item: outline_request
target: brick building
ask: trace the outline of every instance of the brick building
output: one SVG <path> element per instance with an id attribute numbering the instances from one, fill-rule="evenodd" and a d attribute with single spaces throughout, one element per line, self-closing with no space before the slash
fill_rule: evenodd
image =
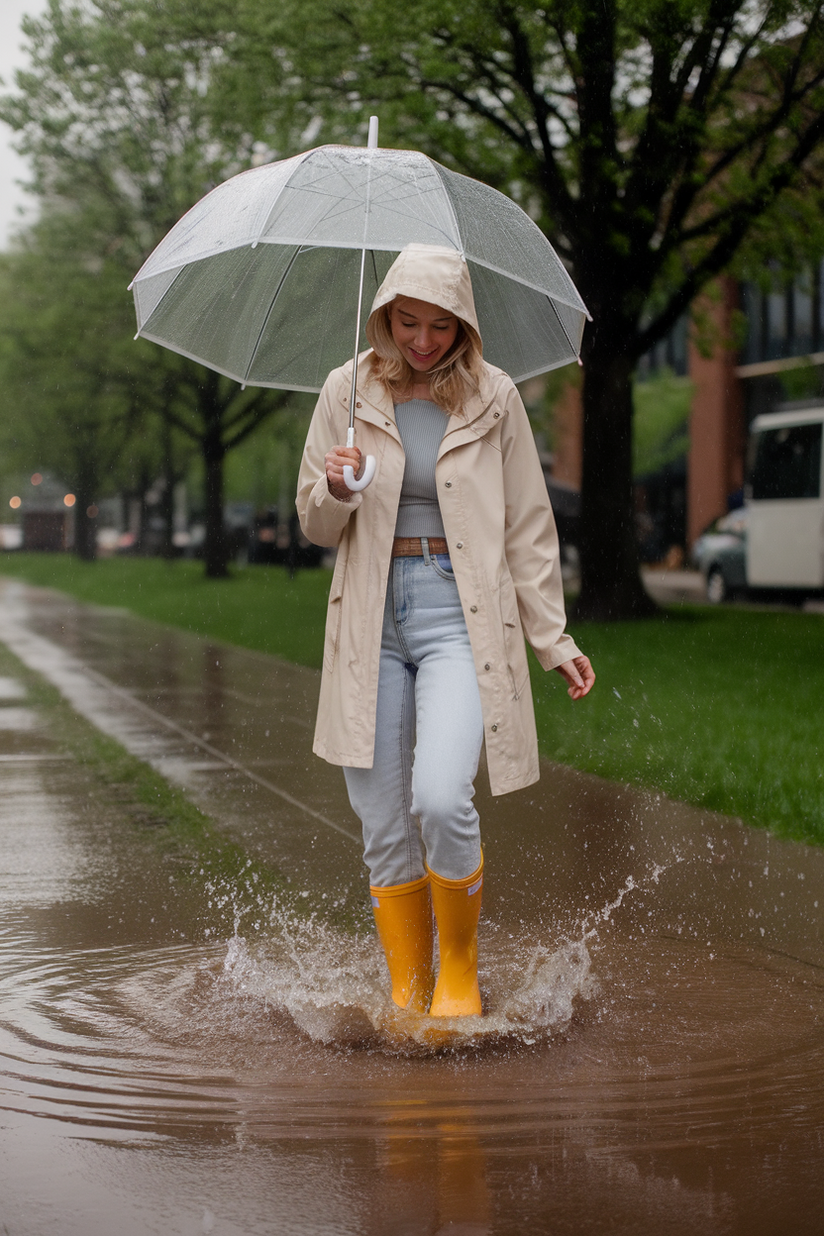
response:
<path id="1" fill-rule="evenodd" d="M 638 374 L 653 373 L 666 366 L 671 372 L 688 376 L 692 384 L 688 452 L 658 477 L 644 478 L 644 487 L 653 495 L 656 517 L 681 530 L 678 539 L 687 549 L 713 520 L 743 500 L 748 428 L 754 416 L 786 404 L 824 394 L 824 261 L 779 290 L 767 291 L 725 277 L 700 304 L 702 345 L 700 349 L 683 322 L 642 361 Z M 581 409 L 578 389 L 572 384 L 563 391 L 554 408 L 555 441 L 552 475 L 566 485 L 579 487 L 581 471 Z"/>

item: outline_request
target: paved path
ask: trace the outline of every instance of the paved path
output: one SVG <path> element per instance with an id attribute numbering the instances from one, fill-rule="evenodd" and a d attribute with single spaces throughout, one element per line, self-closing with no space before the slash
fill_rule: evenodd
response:
<path id="1" fill-rule="evenodd" d="M 56 686 L 78 712 L 181 788 L 224 829 L 261 857 L 297 877 L 306 866 L 329 868 L 329 878 L 361 878 L 359 825 L 347 803 L 340 773 L 312 756 L 311 739 L 319 680 L 316 672 L 140 619 L 123 610 L 83 605 L 62 594 L 0 579 L 0 638 L 17 657 Z M 277 830 L 267 826 L 276 817 Z"/>
<path id="2" fill-rule="evenodd" d="M 366 1011 L 387 998 L 375 971 L 366 983 L 362 961 L 376 950 L 324 922 L 324 898 L 342 896 L 370 913 L 357 825 L 346 802 L 342 775 L 310 754 L 318 676 L 311 671 L 39 589 L 0 580 L 0 638 L 24 663 L 57 685 L 75 709 L 184 788 L 224 830 L 291 878 L 313 914 L 253 922 L 249 940 L 195 948 L 182 943 L 186 907 L 199 927 L 209 893 L 189 871 L 172 905 L 170 870 L 109 811 L 96 809 L 82 765 L 50 762 L 59 752 L 10 667 L 0 681 L 0 921 L 0 1055 L 14 1064 L 0 1075 L 0 1151 L 11 1165 L 12 1203 L 0 1197 L 0 1221 L 10 1232 L 142 1236 L 152 1207 L 162 1212 L 151 1231 L 347 1231 L 578 1231 L 721 1236 L 818 1232 L 824 1203 L 820 1156 L 824 1109 L 824 851 L 787 843 L 733 821 L 546 763 L 540 785 L 499 800 L 478 792 L 488 862 L 480 940 L 488 1042 L 455 1061 L 394 1051 L 391 1036 L 350 1051 L 349 1020 L 361 1037 Z M 419 1219 L 441 1189 L 440 1218 Z"/>
<path id="3" fill-rule="evenodd" d="M 57 686 L 76 710 L 183 789 L 233 839 L 317 895 L 360 897 L 366 885 L 358 823 L 347 800 L 341 771 L 316 758 L 310 751 L 320 674 L 273 658 L 139 618 L 121 609 L 85 605 L 61 593 L 0 579 L 0 637 L 22 661 Z M 540 917 L 551 909 L 556 926 L 573 930 L 583 907 L 613 901 L 626 883 L 637 888 L 658 871 L 674 872 L 657 890 L 658 903 L 678 922 L 685 890 L 674 869 L 690 858 L 689 896 L 701 905 L 701 921 L 758 939 L 763 923 L 752 915 L 752 896 L 728 887 L 718 903 L 717 870 L 704 862 L 714 848 L 787 872 L 788 887 L 795 887 L 800 864 L 824 891 L 824 852 L 789 844 L 725 818 L 668 800 L 665 796 L 620 785 L 545 762 L 539 785 L 493 800 L 481 772 L 476 800 L 482 817 L 488 873 L 484 905 L 501 921 Z M 822 946 L 822 926 L 817 915 L 815 929 L 800 904 L 797 916 L 782 917 L 781 947 L 805 956 Z"/>

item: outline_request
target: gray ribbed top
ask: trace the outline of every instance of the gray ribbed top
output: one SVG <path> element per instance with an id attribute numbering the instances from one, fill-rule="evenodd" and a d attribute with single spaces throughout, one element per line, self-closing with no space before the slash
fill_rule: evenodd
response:
<path id="1" fill-rule="evenodd" d="M 439 447 L 450 416 L 434 402 L 415 399 L 395 405 L 396 424 L 403 444 L 406 461 L 394 536 L 444 537 L 444 529 L 438 502 L 435 480 L 435 466 Z"/>

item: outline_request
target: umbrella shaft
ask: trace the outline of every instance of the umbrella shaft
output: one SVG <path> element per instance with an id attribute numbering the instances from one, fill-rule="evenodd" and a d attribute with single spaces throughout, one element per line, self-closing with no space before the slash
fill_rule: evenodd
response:
<path id="1" fill-rule="evenodd" d="M 347 446 L 351 447 L 354 443 L 354 420 L 360 335 L 360 327 L 365 270 L 366 250 L 366 231 L 370 207 L 371 163 L 370 158 L 367 185 L 366 204 L 364 224 L 364 245 L 362 249 L 356 319 L 355 340 L 352 381 L 350 394 L 349 425 L 347 440 Z M 369 121 L 368 140 L 368 149 L 378 149 L 378 116 L 371 116 Z"/>
<path id="2" fill-rule="evenodd" d="M 360 327 L 365 269 L 366 249 L 362 248 L 356 318 L 355 343 L 351 390 L 350 395 L 349 422 L 349 436 L 353 436 L 356 391 L 358 367 L 358 358 L 360 335 Z M 348 441 L 346 445 L 353 445 Z"/>

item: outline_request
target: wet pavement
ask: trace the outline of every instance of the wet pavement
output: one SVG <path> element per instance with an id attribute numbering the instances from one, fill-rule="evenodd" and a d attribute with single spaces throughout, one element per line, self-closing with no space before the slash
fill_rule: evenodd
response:
<path id="1" fill-rule="evenodd" d="M 540 785 L 497 801 L 480 792 L 487 870 L 481 940 L 485 1017 L 447 1026 L 393 1011 L 369 916 L 357 831 L 339 773 L 310 755 L 318 678 L 313 672 L 23 585 L 0 581 L 0 637 L 12 654 L 0 678 L 0 1227 L 11 1236 L 171 1233 L 495 1234 L 526 1233 L 818 1233 L 824 1226 L 824 1182 L 819 1168 L 824 1137 L 824 853 L 646 794 L 546 764 Z M 177 783 L 249 857 L 248 875 L 228 877 L 209 858 L 174 852 L 86 765 L 66 758 L 54 717 L 32 688 L 32 671 L 56 685 L 78 712 Z"/>

